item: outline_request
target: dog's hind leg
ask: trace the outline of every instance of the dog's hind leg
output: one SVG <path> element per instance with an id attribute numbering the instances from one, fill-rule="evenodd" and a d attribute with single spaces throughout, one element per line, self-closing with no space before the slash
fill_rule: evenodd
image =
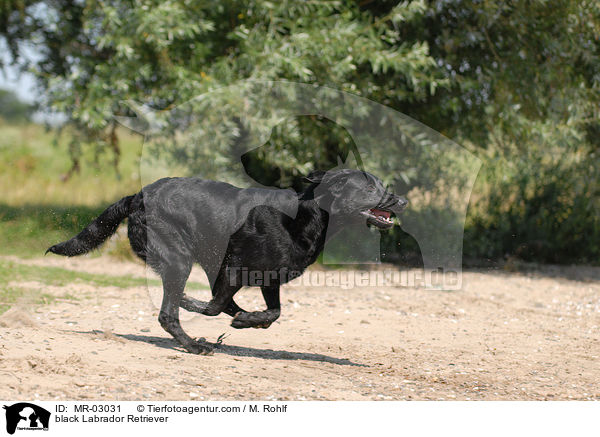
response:
<path id="1" fill-rule="evenodd" d="M 263 296 L 267 305 L 267 310 L 252 312 L 241 312 L 236 315 L 232 321 L 231 326 L 238 329 L 253 327 L 256 328 L 268 328 L 273 322 L 279 318 L 280 314 L 280 298 L 279 285 L 272 286 L 262 286 L 261 289 Z"/>
<path id="2" fill-rule="evenodd" d="M 179 319 L 179 308 L 181 300 L 183 296 L 185 286 L 191 270 L 191 263 L 182 262 L 178 263 L 173 263 L 163 268 L 161 274 L 163 285 L 163 299 L 159 316 L 159 321 L 162 327 L 169 333 L 187 350 L 191 353 L 198 354 L 207 354 L 211 353 L 212 349 L 208 344 L 202 344 L 196 341 L 187 335 L 182 328 Z"/>

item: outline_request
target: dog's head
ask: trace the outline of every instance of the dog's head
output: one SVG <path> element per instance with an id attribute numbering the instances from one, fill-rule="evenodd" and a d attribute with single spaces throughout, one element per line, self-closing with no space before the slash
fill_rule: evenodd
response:
<path id="1" fill-rule="evenodd" d="M 365 217 L 368 224 L 381 229 L 390 229 L 393 225 L 392 216 L 400 214 L 406 207 L 408 203 L 406 199 L 389 192 L 380 179 L 367 172 L 351 169 L 343 169 L 326 172 L 318 171 L 310 173 L 304 180 L 312 184 L 311 189 L 319 206 L 333 215 L 351 217 Z"/>

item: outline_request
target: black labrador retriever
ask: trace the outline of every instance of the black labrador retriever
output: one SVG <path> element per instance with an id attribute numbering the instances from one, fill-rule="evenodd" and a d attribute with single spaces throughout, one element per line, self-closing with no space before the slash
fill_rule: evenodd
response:
<path id="1" fill-rule="evenodd" d="M 388 192 L 380 180 L 367 172 L 349 169 L 329 171 L 312 172 L 305 180 L 311 184 L 301 193 L 297 194 L 287 190 L 241 189 L 225 183 L 193 178 L 166 178 L 144 187 L 140 193 L 125 197 L 108 208 L 76 236 L 69 240 L 50 247 L 47 252 L 68 256 L 84 254 L 99 246 L 114 233 L 122 220 L 128 217 L 128 235 L 132 249 L 161 276 L 164 294 L 159 316 L 160 325 L 191 353 L 206 354 L 212 351 L 211 344 L 194 340 L 183 331 L 179 319 L 179 307 L 213 317 L 223 312 L 233 317 L 232 326 L 236 328 L 260 327 L 267 328 L 280 316 L 280 285 L 298 276 L 316 260 L 331 234 L 331 224 L 362 217 L 370 225 L 384 230 L 393 227 L 392 214 L 402 212 L 407 204 L 406 199 Z M 186 296 L 183 291 L 194 262 L 204 267 L 211 283 L 212 300 L 205 302 Z M 263 311 L 246 312 L 233 301 L 234 294 L 244 285 L 260 285 L 267 309 Z"/>

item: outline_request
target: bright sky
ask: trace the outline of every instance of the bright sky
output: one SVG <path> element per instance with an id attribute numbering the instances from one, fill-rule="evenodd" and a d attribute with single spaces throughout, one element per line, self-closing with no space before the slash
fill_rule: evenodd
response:
<path id="1" fill-rule="evenodd" d="M 4 41 L 0 40 L 0 56 L 5 67 L 0 69 L 0 88 L 9 90 L 15 93 L 21 101 L 32 103 L 36 100 L 35 78 L 31 73 L 25 72 L 21 72 L 18 68 L 8 64 L 11 59 Z M 35 122 L 47 122 L 51 124 L 58 124 L 66 120 L 63 116 L 56 114 L 51 114 L 40 112 L 35 112 L 32 117 Z M 24 50 L 24 55 L 31 59 L 35 59 L 37 54 L 34 48 L 29 47 Z"/>
<path id="2" fill-rule="evenodd" d="M 0 51 L 2 59 L 2 63 L 6 66 L 2 69 L 0 69 L 0 88 L 8 89 L 16 93 L 21 100 L 31 103 L 35 99 L 34 88 L 34 77 L 29 73 L 21 73 L 18 68 L 7 65 L 10 60 L 11 59 L 6 45 L 3 40 L 0 40 Z M 35 56 L 32 50 L 27 50 L 26 56 Z"/>
<path id="3" fill-rule="evenodd" d="M 34 80 L 32 75 L 28 73 L 19 73 L 17 69 L 13 67 L 6 67 L 2 70 L 0 70 L 0 88 L 11 90 L 22 100 L 26 102 L 32 103 L 34 99 Z"/>

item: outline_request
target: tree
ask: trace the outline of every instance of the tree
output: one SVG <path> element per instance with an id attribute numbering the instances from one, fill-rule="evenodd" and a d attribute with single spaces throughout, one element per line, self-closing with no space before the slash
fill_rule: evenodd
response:
<path id="1" fill-rule="evenodd" d="M 70 121 L 98 146 L 117 148 L 112 115 L 126 113 L 122 101 L 133 99 L 158 109 L 167 109 L 214 89 L 245 79 L 283 79 L 328 85 L 385 103 L 395 100 L 410 101 L 424 99 L 442 84 L 426 42 L 415 41 L 409 44 L 402 40 L 394 24 L 415 19 L 424 12 L 424 3 L 420 1 L 371 10 L 351 1 L 271 2 L 265 1 L 194 2 L 186 0 L 169 1 L 149 0 L 135 2 L 122 0 L 81 2 L 72 0 L 27 1 L 9 0 L 0 13 L 0 32 L 7 40 L 15 61 L 19 61 L 19 45 L 25 42 L 35 42 L 43 57 L 32 66 L 36 71 L 50 108 L 67 114 Z M 295 127 L 316 144 L 323 129 L 304 126 L 301 121 Z"/>
<path id="2" fill-rule="evenodd" d="M 8 90 L 0 89 L 0 118 L 13 122 L 19 122 L 28 121 L 34 109 L 34 106 L 21 101 L 14 93 Z"/>
<path id="3" fill-rule="evenodd" d="M 64 113 L 82 135 L 71 144 L 75 166 L 82 146 L 112 148 L 118 157 L 118 143 L 113 114 L 132 115 L 122 101 L 135 100 L 155 109 L 171 109 L 197 96 L 248 79 L 279 79 L 327 85 L 377 101 L 409 115 L 463 144 L 485 161 L 469 215 L 467 248 L 473 255 L 497 257 L 509 253 L 523 253 L 525 257 L 552 260 L 568 252 L 573 259 L 581 256 L 580 245 L 586 247 L 584 259 L 599 259 L 600 245 L 590 243 L 599 234 L 600 189 L 598 181 L 600 135 L 600 4 L 594 0 L 511 0 L 313 1 L 307 2 L 254 0 L 214 2 L 183 0 L 5 0 L 0 7 L 0 33 L 6 40 L 16 63 L 25 62 L 19 55 L 22 44 L 35 44 L 41 55 L 30 67 L 37 73 L 47 106 Z M 351 138 L 331 120 L 315 117 L 298 117 L 276 128 L 271 139 L 271 153 L 261 152 L 246 157 L 247 165 L 267 175 L 268 182 L 287 186 L 308 169 L 335 165 L 337 157 L 351 147 Z M 445 165 L 411 157 L 419 165 L 395 176 L 406 191 L 417 188 L 424 172 L 436 173 Z M 232 122 L 223 126 L 223 148 L 243 138 L 244 127 Z M 218 161 L 220 150 L 213 150 L 210 158 Z"/>

